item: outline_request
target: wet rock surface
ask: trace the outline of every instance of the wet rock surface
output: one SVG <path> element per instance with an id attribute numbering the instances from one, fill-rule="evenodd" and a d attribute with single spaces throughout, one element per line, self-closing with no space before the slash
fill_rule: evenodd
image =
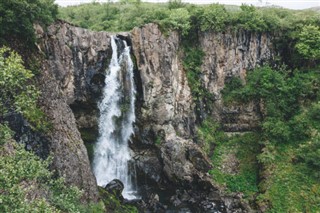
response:
<path id="1" fill-rule="evenodd" d="M 104 187 L 106 191 L 107 190 L 110 193 L 114 194 L 117 197 L 122 199 L 120 200 L 123 200 L 122 193 L 122 192 L 124 188 L 124 184 L 118 179 L 115 179 L 110 182 Z"/>

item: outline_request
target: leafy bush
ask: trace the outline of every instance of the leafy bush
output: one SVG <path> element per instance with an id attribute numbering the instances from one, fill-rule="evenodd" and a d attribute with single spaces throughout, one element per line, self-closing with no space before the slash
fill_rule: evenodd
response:
<path id="1" fill-rule="evenodd" d="M 164 25 L 164 27 L 175 30 L 179 31 L 183 34 L 181 35 L 187 35 L 191 27 L 190 22 L 190 15 L 187 9 L 183 8 L 177 8 L 179 9 L 171 10 L 168 18 L 160 22 L 160 24 Z"/>
<path id="2" fill-rule="evenodd" d="M 241 11 L 235 16 L 235 20 L 233 22 L 234 24 L 238 24 L 239 28 L 241 28 L 245 30 L 257 31 L 261 32 L 262 31 L 268 31 L 265 21 L 263 18 L 261 11 L 255 8 L 254 6 L 243 5 L 240 7 Z"/>
<path id="3" fill-rule="evenodd" d="M 78 212 L 81 193 L 77 188 L 66 186 L 63 179 L 55 179 L 52 173 L 47 169 L 51 160 L 43 161 L 32 153 L 25 151 L 22 145 L 19 145 L 14 142 L 7 140 L 6 144 L 0 148 L 0 169 L 1 173 L 0 180 L 0 212 L 57 212 L 60 210 L 70 212 Z"/>
<path id="4" fill-rule="evenodd" d="M 29 70 L 25 69 L 23 62 L 20 56 L 16 53 L 7 48 L 0 48 L 0 88 L 1 86 L 0 95 L 0 118 L 4 119 L 9 113 L 16 112 L 20 113 L 32 124 L 35 129 L 42 130 L 46 130 L 48 124 L 44 118 L 44 114 L 37 106 L 37 100 L 40 94 L 40 93 L 32 83 L 33 73 Z"/>
<path id="5" fill-rule="evenodd" d="M 12 130 L 5 124 L 0 124 L 0 146 L 4 144 L 10 139 L 11 139 L 11 138 L 13 134 Z"/>
<path id="6" fill-rule="evenodd" d="M 320 27 L 311 25 L 308 25 L 303 27 L 301 32 L 300 32 L 298 37 L 298 41 L 296 45 L 297 50 L 304 58 L 309 59 L 315 60 L 320 59 Z"/>
<path id="7" fill-rule="evenodd" d="M 229 24 L 230 20 L 229 15 L 227 11 L 223 5 L 217 4 L 213 4 L 203 9 L 203 13 L 200 16 L 200 29 L 203 31 L 211 30 L 221 32 L 219 31 L 224 31 L 227 25 Z"/>
<path id="8" fill-rule="evenodd" d="M 185 7 L 185 4 L 180 0 L 169 0 L 168 3 L 168 8 L 171 9 L 176 9 Z"/>
<path id="9" fill-rule="evenodd" d="M 303 161 L 315 171 L 315 175 L 318 177 L 320 177 L 320 135 L 318 132 L 317 135 L 312 137 L 311 140 L 301 146 L 299 157 L 301 157 Z"/>

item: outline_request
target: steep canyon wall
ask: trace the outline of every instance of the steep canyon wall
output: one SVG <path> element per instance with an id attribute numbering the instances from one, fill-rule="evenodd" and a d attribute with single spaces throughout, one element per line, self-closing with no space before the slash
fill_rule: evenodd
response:
<path id="1" fill-rule="evenodd" d="M 211 181 L 211 177 L 207 173 L 211 166 L 205 155 L 194 141 L 196 116 L 194 109 L 195 105 L 182 63 L 183 53 L 181 46 L 181 38 L 177 32 L 172 32 L 164 36 L 156 24 L 149 24 L 140 28 L 136 28 L 130 33 L 121 33 L 120 36 L 128 41 L 132 46 L 132 51 L 136 64 L 135 76 L 138 89 L 137 118 L 132 147 L 137 162 L 137 166 L 141 173 L 165 189 L 167 183 L 193 190 L 202 190 L 211 192 L 213 200 L 221 199 L 220 194 Z M 96 104 L 100 97 L 104 82 L 104 72 L 111 57 L 110 34 L 103 32 L 93 32 L 76 27 L 64 22 L 59 21 L 48 28 L 47 33 L 38 28 L 38 36 L 40 40 L 39 49 L 44 53 L 46 58 L 39 79 L 39 83 L 42 94 L 41 106 L 53 124 L 53 128 L 49 136 L 50 144 L 50 149 L 54 156 L 54 161 L 53 165 L 68 182 L 76 185 L 85 190 L 87 199 L 97 199 L 97 188 L 95 179 L 91 171 L 87 152 L 78 129 L 96 128 L 98 115 Z M 221 91 L 226 81 L 234 75 L 244 79 L 247 71 L 273 57 L 271 37 L 266 34 L 257 34 L 243 31 L 218 33 L 209 32 L 200 34 L 198 43 L 205 53 L 201 77 L 203 86 L 216 97 L 211 116 L 216 120 L 222 122 L 228 131 L 246 131 L 255 126 L 260 117 L 255 113 L 255 105 L 224 107 L 221 98 Z M 228 120 L 230 113 L 234 118 Z"/>

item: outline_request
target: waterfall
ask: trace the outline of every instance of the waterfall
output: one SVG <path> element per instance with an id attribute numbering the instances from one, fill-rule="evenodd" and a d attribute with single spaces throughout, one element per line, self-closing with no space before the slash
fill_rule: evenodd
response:
<path id="1" fill-rule="evenodd" d="M 131 157 L 128 143 L 132 134 L 134 133 L 133 124 L 135 121 L 135 89 L 133 75 L 133 63 L 130 57 L 130 48 L 126 43 L 126 42 L 112 36 L 111 40 L 112 50 L 112 58 L 109 67 L 106 71 L 105 86 L 103 90 L 103 99 L 97 104 L 100 111 L 99 124 L 99 135 L 94 152 L 93 169 L 99 186 L 104 186 L 114 179 L 118 179 L 122 181 L 124 186 L 123 196 L 128 199 L 134 199 L 136 193 L 134 181 L 135 180 L 134 171 L 130 172 L 129 167 Z"/>

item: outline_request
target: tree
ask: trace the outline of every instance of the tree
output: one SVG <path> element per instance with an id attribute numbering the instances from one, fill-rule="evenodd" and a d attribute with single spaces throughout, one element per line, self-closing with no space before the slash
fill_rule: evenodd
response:
<path id="1" fill-rule="evenodd" d="M 211 30 L 220 31 L 224 30 L 227 24 L 228 19 L 229 15 L 224 6 L 222 5 L 217 4 L 213 4 L 208 7 L 205 8 L 203 13 L 200 17 L 201 29 L 202 31 Z"/>
<path id="2" fill-rule="evenodd" d="M 168 3 L 168 7 L 171 11 L 171 9 L 176 9 L 185 7 L 185 4 L 180 0 L 169 0 Z"/>
<path id="3" fill-rule="evenodd" d="M 170 10 L 170 14 L 169 17 L 162 22 L 164 25 L 165 26 L 171 29 L 178 30 L 183 34 L 181 35 L 187 35 L 191 26 L 190 19 L 190 15 L 187 9 L 183 8 L 177 8 L 179 9 Z"/>
<path id="4" fill-rule="evenodd" d="M 320 59 L 320 27 L 312 25 L 307 25 L 309 26 L 304 26 L 298 37 L 298 41 L 295 47 L 297 48 L 298 53 L 302 55 L 305 59 L 316 60 Z"/>
<path id="5" fill-rule="evenodd" d="M 240 6 L 241 11 L 236 18 L 234 24 L 239 25 L 239 27 L 246 30 L 257 31 L 261 31 L 268 30 L 266 26 L 266 24 L 263 18 L 261 11 L 257 10 L 254 6 L 251 6 L 245 5 L 244 4 Z"/>
<path id="6" fill-rule="evenodd" d="M 0 21 L 0 29 L 1 27 L 0 36 L 0 44 L 6 43 L 11 39 L 19 39 L 19 42 L 27 43 L 29 44 L 35 40 L 33 25 L 34 23 L 38 23 L 44 25 L 51 23 L 55 19 L 58 12 L 58 8 L 56 4 L 54 4 L 54 0 L 4 0 L 0 2 L 0 12 L 1 16 Z"/>

